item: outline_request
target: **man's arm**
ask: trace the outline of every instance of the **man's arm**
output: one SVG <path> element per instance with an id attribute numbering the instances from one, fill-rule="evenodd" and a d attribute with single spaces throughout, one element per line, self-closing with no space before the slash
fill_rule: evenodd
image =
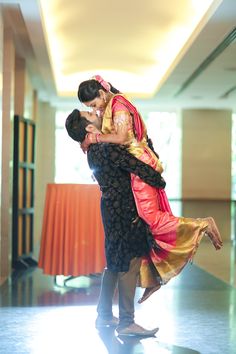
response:
<path id="1" fill-rule="evenodd" d="M 118 167 L 129 172 L 139 176 L 144 182 L 152 186 L 159 188 L 165 188 L 166 183 L 162 177 L 161 174 L 156 171 L 150 166 L 139 160 L 127 151 L 125 147 L 120 145 L 112 144 L 106 144 L 105 148 L 107 157 L 109 159 Z"/>

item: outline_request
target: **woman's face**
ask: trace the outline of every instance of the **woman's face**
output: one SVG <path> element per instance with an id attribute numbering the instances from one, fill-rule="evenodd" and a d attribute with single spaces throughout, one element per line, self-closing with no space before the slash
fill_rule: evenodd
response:
<path id="1" fill-rule="evenodd" d="M 102 117 L 105 111 L 107 104 L 106 99 L 106 95 L 104 91 L 103 90 L 99 90 L 99 96 L 92 100 L 87 102 L 84 102 L 84 104 L 88 107 L 92 108 L 95 113 L 99 116 Z"/>

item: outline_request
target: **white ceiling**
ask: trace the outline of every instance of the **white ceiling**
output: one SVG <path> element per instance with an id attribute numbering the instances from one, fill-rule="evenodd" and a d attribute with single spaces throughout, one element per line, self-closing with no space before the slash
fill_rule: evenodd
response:
<path id="1" fill-rule="evenodd" d="M 46 3 L 55 6 L 53 10 L 57 19 L 57 30 L 60 35 L 54 44 L 54 54 L 63 58 L 58 69 L 52 66 L 53 60 L 49 50 L 51 46 L 49 33 L 42 20 L 42 14 L 39 0 L 20 0 L 18 1 L 1 1 L 6 22 L 14 29 L 18 56 L 25 57 L 28 69 L 33 79 L 33 84 L 39 91 L 41 99 L 50 100 L 54 104 L 71 104 L 77 102 L 76 95 L 79 79 L 62 98 L 58 96 L 58 84 L 56 90 L 55 74 L 59 69 L 64 75 L 83 74 L 77 78 L 88 78 L 88 72 L 100 73 L 104 70 L 115 70 L 121 73 L 116 79 L 110 80 L 109 71 L 105 78 L 109 79 L 116 88 L 123 89 L 121 81 L 126 82 L 129 75 L 133 78 L 137 89 L 141 86 L 151 86 L 157 90 L 152 97 L 147 98 L 144 93 L 135 95 L 144 104 L 162 109 L 182 107 L 223 108 L 236 110 L 236 0 L 219 0 L 214 2 L 213 6 L 182 49 L 163 70 L 162 75 L 158 75 L 158 71 L 151 71 L 158 61 L 159 48 L 156 43 L 161 43 L 162 49 L 167 40 L 169 35 L 173 36 L 173 28 L 180 28 L 181 21 L 186 22 L 189 18 L 190 4 L 194 0 L 179 0 L 176 7 L 176 0 L 163 1 L 159 0 L 133 1 L 120 1 L 104 0 L 100 2 L 89 0 L 72 0 L 68 1 L 58 0 L 51 0 Z M 115 4 L 112 9 L 113 17 L 105 10 Z M 66 88 L 69 81 L 63 81 Z M 150 71 L 152 76 L 146 75 Z M 163 30 L 158 32 L 157 27 Z M 124 71 L 128 76 L 124 76 Z"/>
<path id="2" fill-rule="evenodd" d="M 221 0 L 178 0 L 177 6 L 169 6 L 167 2 L 152 0 L 145 0 L 145 6 L 142 0 L 122 0 L 118 1 L 112 0 L 95 1 L 91 0 L 71 0 L 66 8 L 64 0 L 40 0 L 45 30 L 48 40 L 48 45 L 58 93 L 62 95 L 73 95 L 78 83 L 98 73 L 133 97 L 145 97 L 153 95 L 169 68 L 193 33 L 200 30 Z"/>

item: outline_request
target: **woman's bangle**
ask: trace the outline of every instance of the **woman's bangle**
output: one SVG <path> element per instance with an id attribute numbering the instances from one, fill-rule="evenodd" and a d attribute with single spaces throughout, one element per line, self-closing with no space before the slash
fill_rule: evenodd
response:
<path id="1" fill-rule="evenodd" d="M 96 134 L 96 142 L 99 143 L 101 142 L 100 138 L 101 134 L 97 133 L 99 134 Z"/>

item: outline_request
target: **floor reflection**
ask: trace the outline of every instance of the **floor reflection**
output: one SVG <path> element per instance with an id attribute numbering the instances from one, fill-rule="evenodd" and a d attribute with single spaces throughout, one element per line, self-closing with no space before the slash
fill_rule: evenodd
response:
<path id="1" fill-rule="evenodd" d="M 109 329 L 103 329 L 98 332 L 99 336 L 105 345 L 108 352 L 108 354 L 135 354 L 146 353 L 171 354 L 200 354 L 199 352 L 191 349 L 177 346 L 163 343 L 159 342 L 157 338 L 146 338 L 126 337 L 128 338 L 116 336 L 113 330 Z"/>
<path id="2" fill-rule="evenodd" d="M 86 277 L 78 277 L 70 278 L 70 281 L 66 281 L 67 277 L 62 277 L 60 276 L 58 280 L 54 277 L 42 275 L 41 269 L 35 268 L 37 269 L 30 269 L 24 272 L 18 272 L 18 274 L 4 283 L 0 288 L 0 307 L 14 307 L 43 306 L 80 305 L 88 305 L 96 303 L 99 294 L 101 275 Z"/>
<path id="3" fill-rule="evenodd" d="M 136 304 L 142 292 L 138 287 L 135 300 L 136 306 L 136 322 L 147 328 L 159 327 L 158 333 L 153 338 L 125 338 L 117 337 L 113 330 L 96 331 L 94 324 L 96 317 L 96 306 L 99 294 L 101 276 L 97 274 L 86 277 L 57 277 L 56 282 L 54 277 L 43 275 L 41 269 L 35 268 L 13 274 L 0 288 L 0 354 L 52 354 L 56 353 L 81 354 L 152 354 L 156 353 L 161 354 L 236 354 L 236 248 L 234 243 L 235 237 L 235 220 L 230 219 L 230 209 L 227 203 L 220 209 L 216 202 L 206 203 L 204 208 L 201 204 L 189 202 L 183 204 L 183 215 L 199 217 L 213 214 L 223 234 L 224 246 L 221 251 L 216 252 L 208 240 L 201 243 L 193 263 L 188 265 L 179 276 L 173 279 L 141 305 Z M 118 316 L 117 297 L 115 297 L 114 315 Z"/>
<path id="4" fill-rule="evenodd" d="M 100 277 L 91 277 L 89 281 L 84 279 L 75 279 L 75 284 L 81 283 L 85 287 L 79 288 L 73 288 L 70 279 L 70 287 L 59 286 L 55 284 L 54 278 L 43 275 L 39 269 L 32 270 L 4 284 L 0 289 L 1 306 L 0 311 L 0 354 L 20 353 L 24 354 L 79 353 L 113 354 L 122 353 L 133 354 L 175 353 L 184 354 L 189 353 L 214 354 L 235 354 L 236 342 L 235 332 L 236 324 L 236 289 L 228 284 L 194 265 L 188 265 L 181 274 L 170 282 L 141 305 L 137 305 L 137 300 L 140 296 L 141 289 L 137 288 L 136 299 L 136 322 L 147 328 L 160 327 L 155 337 L 142 339 L 116 337 L 112 331 L 99 332 L 95 329 L 96 307 L 99 291 Z M 114 307 L 114 315 L 118 315 L 117 300 Z"/>

